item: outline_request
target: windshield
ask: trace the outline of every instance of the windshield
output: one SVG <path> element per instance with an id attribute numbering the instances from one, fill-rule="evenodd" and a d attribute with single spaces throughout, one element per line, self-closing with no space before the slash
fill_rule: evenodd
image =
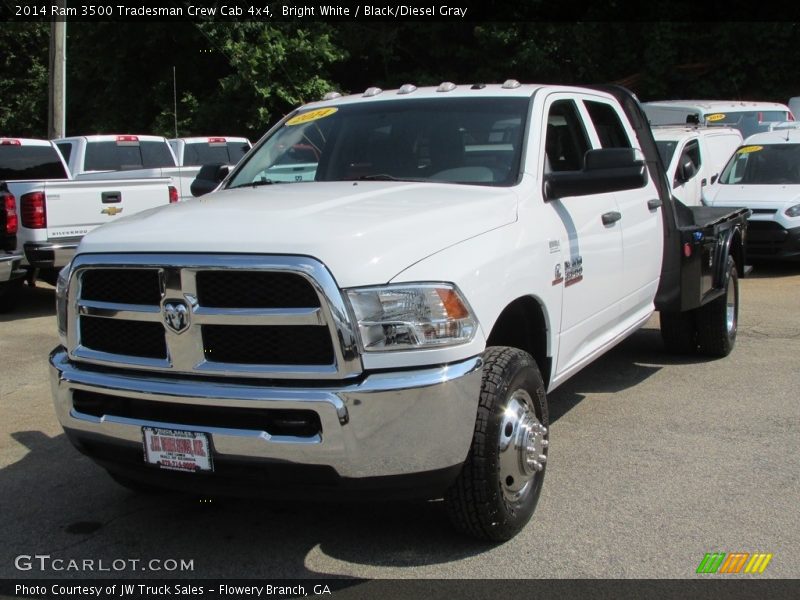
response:
<path id="1" fill-rule="evenodd" d="M 274 183 L 317 181 L 386 180 L 423 181 L 502 186 L 513 185 L 518 179 L 522 140 L 529 98 L 493 98 L 410 99 L 366 102 L 301 112 L 288 120 L 257 149 L 235 174 L 228 187 Z"/>
<path id="2" fill-rule="evenodd" d="M 751 145 L 740 147 L 733 156 L 724 170 L 720 179 L 722 184 L 800 184 L 800 144 L 777 144 L 775 145 Z"/>
<path id="3" fill-rule="evenodd" d="M 677 141 L 656 141 L 656 145 L 665 169 L 670 165 L 673 155 L 677 146 Z"/>
<path id="4" fill-rule="evenodd" d="M 789 121 L 789 112 L 780 110 L 768 110 L 764 111 L 747 111 L 711 114 L 706 116 L 706 126 L 722 126 L 733 127 L 739 130 L 745 138 L 756 133 L 768 131 L 770 123 Z"/>

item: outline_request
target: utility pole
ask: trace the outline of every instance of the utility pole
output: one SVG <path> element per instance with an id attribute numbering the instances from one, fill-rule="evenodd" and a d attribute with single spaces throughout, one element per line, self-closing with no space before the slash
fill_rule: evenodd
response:
<path id="1" fill-rule="evenodd" d="M 48 113 L 48 138 L 53 139 L 65 136 L 66 98 L 66 17 L 55 17 L 51 24 L 49 55 L 49 90 Z M 52 3 L 60 9 L 66 9 L 66 0 L 56 0 Z"/>

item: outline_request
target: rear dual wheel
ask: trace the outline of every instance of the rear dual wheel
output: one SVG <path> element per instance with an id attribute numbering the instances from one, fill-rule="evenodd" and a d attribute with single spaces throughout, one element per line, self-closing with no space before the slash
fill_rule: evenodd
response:
<path id="1" fill-rule="evenodd" d="M 737 267 L 733 257 L 727 256 L 724 286 L 724 293 L 716 299 L 697 309 L 680 313 L 660 312 L 661 333 L 666 349 L 675 354 L 700 354 L 712 357 L 725 357 L 731 352 L 735 344 L 738 326 L 739 291 Z"/>

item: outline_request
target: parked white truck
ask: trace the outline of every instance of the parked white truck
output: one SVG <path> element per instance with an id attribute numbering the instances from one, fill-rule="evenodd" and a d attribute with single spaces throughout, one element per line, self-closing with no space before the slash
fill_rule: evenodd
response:
<path id="1" fill-rule="evenodd" d="M 55 283 L 57 272 L 70 261 L 82 237 L 95 228 L 139 211 L 177 201 L 177 190 L 171 186 L 169 179 L 131 180 L 73 181 L 61 155 L 51 141 L 19 138 L 0 138 L 0 184 L 6 192 L 15 198 L 18 229 L 16 236 L 18 252 L 24 255 L 22 266 L 37 270 L 43 280 Z"/>
<path id="2" fill-rule="evenodd" d="M 723 168 L 733 153 L 742 143 L 742 135 L 737 129 L 723 127 L 705 127 L 675 125 L 653 127 L 653 135 L 675 197 L 688 206 L 703 206 L 703 194 L 707 187 L 716 182 Z"/>
<path id="3" fill-rule="evenodd" d="M 200 170 L 199 166 L 179 166 L 167 139 L 161 136 L 143 135 L 91 135 L 57 139 L 55 143 L 76 180 L 88 180 L 170 178 L 174 187 L 178 190 L 180 201 L 192 198 L 190 186 Z"/>
<path id="4" fill-rule="evenodd" d="M 481 539 L 507 540 L 530 519 L 539 496 L 551 447 L 546 393 L 645 324 L 656 309 L 662 311 L 666 342 L 673 349 L 722 357 L 732 350 L 737 330 L 738 280 L 747 210 L 688 208 L 672 200 L 647 122 L 635 98 L 622 88 L 522 85 L 510 80 L 502 85 L 414 87 L 337 97 L 299 108 L 274 127 L 211 195 L 122 221 L 89 234 L 57 285 L 59 345 L 50 355 L 51 379 L 57 415 L 70 441 L 128 487 L 154 486 L 209 493 L 330 495 L 351 491 L 360 496 L 373 491 L 443 498 L 455 527 Z M 314 180 L 276 184 L 267 175 L 297 145 L 316 149 Z"/>

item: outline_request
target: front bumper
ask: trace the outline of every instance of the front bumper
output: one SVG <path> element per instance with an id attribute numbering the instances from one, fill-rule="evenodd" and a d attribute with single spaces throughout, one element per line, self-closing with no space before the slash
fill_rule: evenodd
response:
<path id="1" fill-rule="evenodd" d="M 66 241 L 56 243 L 52 242 L 42 243 L 24 243 L 25 262 L 31 267 L 43 269 L 55 268 L 59 269 L 65 266 L 75 255 L 79 240 L 64 240 Z"/>
<path id="2" fill-rule="evenodd" d="M 285 385 L 251 380 L 247 383 L 109 371 L 71 362 L 61 346 L 50 354 L 51 385 L 58 419 L 75 446 L 105 467 L 141 481 L 148 481 L 185 488 L 187 481 L 246 472 L 251 475 L 278 465 L 302 472 L 328 472 L 333 480 L 369 480 L 388 483 L 390 479 L 441 472 L 453 475 L 466 458 L 472 439 L 480 390 L 481 360 L 479 356 L 457 363 L 425 369 L 370 374 L 359 382 L 326 387 Z M 144 425 L 209 433 L 215 469 L 213 474 L 190 474 L 169 472 L 143 463 L 142 432 Z M 303 437 L 272 434 L 265 430 L 197 425 L 195 410 L 205 411 L 221 408 L 312 411 L 319 416 L 320 433 Z M 119 410 L 111 409 L 98 416 L 75 410 L 74 394 L 96 394 L 118 400 Z M 165 409 L 172 415 L 184 415 L 188 424 L 178 417 L 170 421 L 144 419 L 127 412 L 137 402 Z"/>
<path id="3" fill-rule="evenodd" d="M 21 267 L 22 256 L 15 254 L 0 254 L 0 283 L 2 283 L 25 276 L 25 271 Z"/>
<path id="4" fill-rule="evenodd" d="M 762 259 L 776 259 L 795 260 L 800 259 L 800 227 L 786 229 L 777 221 L 759 220 L 750 219 L 748 223 L 746 246 L 747 258 Z"/>

